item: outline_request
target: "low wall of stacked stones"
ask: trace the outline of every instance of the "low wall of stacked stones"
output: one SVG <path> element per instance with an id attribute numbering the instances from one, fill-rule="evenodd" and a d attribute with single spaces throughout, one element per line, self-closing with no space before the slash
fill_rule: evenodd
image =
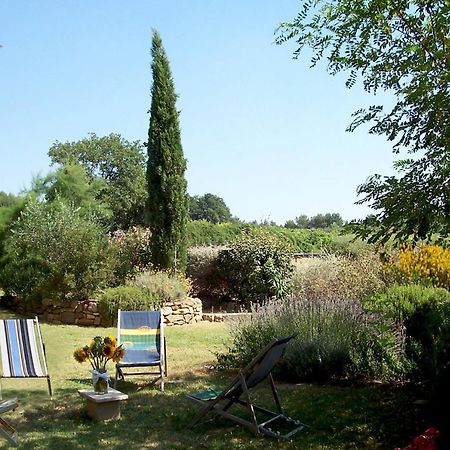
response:
<path id="1" fill-rule="evenodd" d="M 102 326 L 105 322 L 98 310 L 98 303 L 94 300 L 59 302 L 57 303 L 51 300 L 43 300 L 42 304 L 36 305 L 32 308 L 33 314 L 39 316 L 40 320 L 47 323 L 58 324 L 74 324 L 82 326 Z M 181 301 L 165 302 L 161 308 L 165 324 L 169 326 L 191 324 L 202 320 L 202 303 L 200 299 L 196 298 L 189 298 Z M 26 314 L 22 303 L 15 299 L 9 305 L 12 309 L 23 314 Z"/>

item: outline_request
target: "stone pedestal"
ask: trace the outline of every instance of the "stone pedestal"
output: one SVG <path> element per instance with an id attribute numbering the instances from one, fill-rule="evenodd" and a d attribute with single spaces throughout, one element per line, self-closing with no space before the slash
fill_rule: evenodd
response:
<path id="1" fill-rule="evenodd" d="M 108 393 L 104 394 L 97 394 L 91 389 L 82 389 L 77 392 L 83 397 L 87 399 L 87 410 L 88 416 L 97 421 L 110 420 L 116 420 L 120 418 L 120 402 L 124 400 L 128 399 L 128 395 L 109 387 Z"/>

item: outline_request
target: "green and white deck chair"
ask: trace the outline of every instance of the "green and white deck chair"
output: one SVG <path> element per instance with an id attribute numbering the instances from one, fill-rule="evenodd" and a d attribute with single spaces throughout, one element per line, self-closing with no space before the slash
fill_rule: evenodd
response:
<path id="1" fill-rule="evenodd" d="M 186 395 L 188 399 L 194 401 L 201 407 L 201 411 L 190 424 L 188 428 L 192 428 L 208 415 L 221 416 L 231 420 L 248 428 L 256 434 L 261 433 L 280 439 L 289 439 L 295 434 L 303 429 L 306 425 L 287 416 L 283 409 L 271 374 L 272 370 L 280 358 L 286 345 L 294 336 L 275 339 L 260 352 L 250 363 L 247 367 L 241 370 L 238 375 L 225 390 L 213 388 L 200 392 Z M 254 404 L 250 391 L 268 377 L 276 408 L 276 412 Z M 245 407 L 247 414 L 246 418 L 231 413 L 230 409 L 237 405 Z"/>
<path id="2" fill-rule="evenodd" d="M 0 345 L 2 369 L 0 378 L 46 378 L 50 397 L 52 396 L 51 382 L 46 363 L 45 348 L 43 343 L 38 320 L 36 316 L 34 319 L 16 319 L 0 320 Z M 0 399 L 1 397 L 1 385 L 0 387 Z"/>
<path id="3" fill-rule="evenodd" d="M 161 384 L 161 391 L 164 391 L 164 382 L 167 375 L 166 342 L 164 337 L 163 328 L 162 315 L 160 311 L 124 311 L 118 310 L 118 345 L 122 345 L 125 350 L 124 358 L 116 364 L 115 387 L 118 379 L 124 379 L 125 375 L 159 375 L 154 381 L 160 380 Z M 154 369 L 150 371 L 141 370 L 152 366 Z M 128 369 L 137 369 L 130 372 Z"/>
<path id="4" fill-rule="evenodd" d="M 18 444 L 17 432 L 6 420 L 0 417 L 0 435 L 6 439 L 12 446 L 17 446 Z M 8 400 L 0 401 L 0 416 L 8 411 L 13 410 L 17 407 L 17 399 Z"/>

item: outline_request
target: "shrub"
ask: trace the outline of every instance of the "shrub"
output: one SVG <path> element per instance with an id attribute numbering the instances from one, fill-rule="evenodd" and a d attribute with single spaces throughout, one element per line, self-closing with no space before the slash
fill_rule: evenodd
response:
<path id="1" fill-rule="evenodd" d="M 352 234 L 343 234 L 337 231 L 332 234 L 331 242 L 326 245 L 326 251 L 333 254 L 345 256 L 359 257 L 363 255 L 371 250 L 372 246 L 363 241 L 359 238 Z"/>
<path id="2" fill-rule="evenodd" d="M 189 249 L 187 266 L 186 270 L 186 274 L 192 281 L 192 288 L 194 295 L 210 298 L 220 297 L 225 295 L 225 287 L 223 283 L 217 267 L 217 259 L 220 251 L 226 249 L 223 247 L 202 246 L 204 247 L 196 247 Z"/>
<path id="3" fill-rule="evenodd" d="M 440 287 L 450 289 L 450 249 L 445 249 L 439 246 L 433 245 L 424 245 L 416 248 L 406 247 L 400 251 L 396 260 L 392 260 L 388 266 L 399 283 L 416 283 L 436 287 Z"/>
<path id="4" fill-rule="evenodd" d="M 127 283 L 131 286 L 141 289 L 145 294 L 154 299 L 159 303 L 180 300 L 187 298 L 189 295 L 191 288 L 190 282 L 183 274 L 179 273 L 174 274 L 166 272 L 156 272 L 147 271 L 140 273 Z"/>
<path id="5" fill-rule="evenodd" d="M 117 230 L 112 233 L 109 238 L 109 242 L 116 253 L 118 262 L 116 266 L 115 273 L 116 283 L 119 284 L 123 283 L 130 277 L 139 272 L 148 268 L 150 259 L 150 245 L 151 233 L 149 228 L 133 227 L 127 231 L 121 230 Z"/>
<path id="6" fill-rule="evenodd" d="M 450 364 L 450 292 L 441 288 L 432 288 L 416 285 L 399 286 L 395 285 L 383 292 L 369 298 L 363 303 L 367 311 L 382 313 L 392 319 L 404 324 L 407 337 L 407 354 L 416 368 L 415 376 L 423 379 L 436 378 L 441 371 L 446 371 Z"/>
<path id="7" fill-rule="evenodd" d="M 106 289 L 99 297 L 99 301 L 98 305 L 100 314 L 103 320 L 105 325 L 113 325 L 116 321 L 118 309 L 129 310 L 154 310 L 159 308 L 160 304 L 158 299 L 142 289 L 131 286 L 120 286 Z"/>
<path id="8" fill-rule="evenodd" d="M 245 227 L 245 225 L 236 223 L 227 223 L 215 224 L 208 222 L 205 220 L 197 220 L 195 221 L 188 221 L 187 226 L 187 234 L 188 244 L 190 247 L 199 246 L 224 245 L 234 240 L 241 232 Z"/>
<path id="9" fill-rule="evenodd" d="M 252 302 L 262 302 L 270 298 L 276 297 L 280 298 L 284 297 L 289 293 L 291 285 L 292 265 L 290 257 L 290 248 L 277 238 L 264 229 L 248 229 L 241 234 L 228 249 L 223 250 L 219 253 L 217 261 L 219 274 L 225 281 L 228 294 L 232 297 L 244 302 L 248 306 Z"/>
<path id="10" fill-rule="evenodd" d="M 190 287 L 189 280 L 181 274 L 172 275 L 166 272 L 153 272 L 147 271 L 139 274 L 134 278 L 128 281 L 128 285 L 106 289 L 104 293 L 99 296 L 99 307 L 100 313 L 106 324 L 113 324 L 117 316 L 118 309 L 129 310 L 154 310 L 160 308 L 164 302 L 174 301 L 184 299 L 189 295 Z"/>
<path id="11" fill-rule="evenodd" d="M 348 298 L 360 300 L 373 293 L 385 289 L 387 281 L 383 264 L 375 252 L 367 252 L 357 257 L 349 257 L 329 255 L 322 258 L 309 258 L 296 261 L 293 276 L 293 291 L 309 298 L 328 299 L 341 298 Z"/>
<path id="12" fill-rule="evenodd" d="M 296 335 L 287 348 L 279 371 L 285 376 L 297 380 L 322 381 L 332 378 L 345 376 L 384 379 L 392 379 L 400 376 L 404 373 L 403 340 L 401 330 L 386 322 L 380 316 L 365 314 L 359 302 L 346 300 L 326 300 L 308 299 L 298 296 L 292 296 L 284 301 L 272 301 L 261 307 L 253 308 L 251 320 L 243 320 L 232 327 L 232 343 L 227 353 L 218 355 L 219 364 L 226 364 L 238 367 L 244 366 L 261 348 L 273 339 L 281 336 Z"/>
<path id="13" fill-rule="evenodd" d="M 106 285 L 112 278 L 112 273 L 115 262 L 102 229 L 95 221 L 82 215 L 68 204 L 58 200 L 51 203 L 29 201 L 5 240 L 4 254 L 1 261 L 0 274 L 0 283 L 7 293 L 19 295 L 26 299 L 41 299 L 45 297 L 62 300 L 68 299 L 83 300 L 92 295 L 97 289 Z"/>

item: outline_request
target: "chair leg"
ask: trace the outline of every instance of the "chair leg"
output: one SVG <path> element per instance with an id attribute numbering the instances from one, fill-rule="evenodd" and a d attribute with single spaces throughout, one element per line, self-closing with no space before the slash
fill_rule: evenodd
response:
<path id="1" fill-rule="evenodd" d="M 17 432 L 7 421 L 0 417 L 0 436 L 3 436 L 12 446 L 17 447 L 18 443 L 18 439 Z M 17 399 L 14 399 L 2 402 L 2 414 L 6 412 L 11 410 L 15 410 L 17 406 Z"/>
<path id="2" fill-rule="evenodd" d="M 5 419 L 0 418 L 0 435 L 4 437 L 12 446 L 16 447 L 18 446 L 17 433 L 15 429 L 8 423 L 4 420 Z"/>
<path id="3" fill-rule="evenodd" d="M 117 386 L 118 376 L 120 377 L 120 375 L 123 380 L 123 374 L 120 368 L 116 367 L 114 383 L 114 388 L 115 390 Z"/>
<path id="4" fill-rule="evenodd" d="M 160 364 L 161 381 L 161 385 L 160 388 L 162 392 L 164 392 L 165 384 L 165 372 L 163 364 Z"/>
<path id="5" fill-rule="evenodd" d="M 276 405 L 280 414 L 285 415 L 284 410 L 281 404 L 279 397 L 273 378 L 272 374 L 270 372 L 269 376 L 269 380 L 271 388 L 274 398 Z"/>
<path id="6" fill-rule="evenodd" d="M 165 373 L 166 377 L 168 375 L 167 366 L 167 350 L 166 343 L 166 339 L 164 336 L 164 365 Z"/>
<path id="7" fill-rule="evenodd" d="M 49 394 L 50 398 L 53 399 L 52 395 L 52 391 L 50 377 L 51 376 L 47 375 L 47 379 Z"/>
<path id="8" fill-rule="evenodd" d="M 241 372 L 240 376 L 241 380 L 241 384 L 244 396 L 245 396 L 247 405 L 251 419 L 251 422 L 253 426 L 253 430 L 257 435 L 259 432 L 259 428 L 254 408 L 252 403 L 251 402 L 250 394 L 247 387 L 245 380 L 245 378 Z"/>

